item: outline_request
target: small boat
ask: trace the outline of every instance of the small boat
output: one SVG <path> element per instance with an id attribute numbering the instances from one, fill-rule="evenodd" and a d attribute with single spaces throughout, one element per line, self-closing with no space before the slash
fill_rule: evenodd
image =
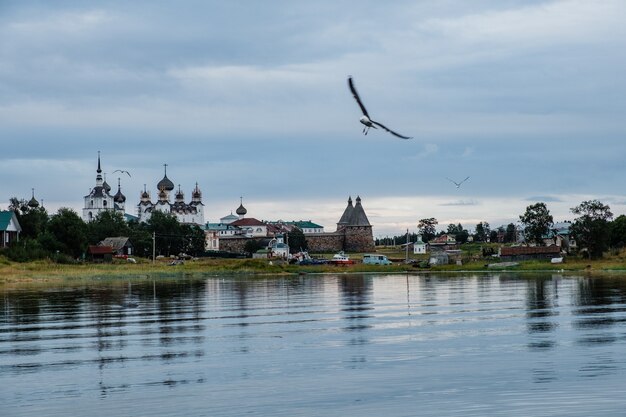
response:
<path id="1" fill-rule="evenodd" d="M 343 251 L 341 251 L 333 256 L 333 257 L 328 263 L 335 265 L 350 265 L 356 263 L 348 257 Z"/>

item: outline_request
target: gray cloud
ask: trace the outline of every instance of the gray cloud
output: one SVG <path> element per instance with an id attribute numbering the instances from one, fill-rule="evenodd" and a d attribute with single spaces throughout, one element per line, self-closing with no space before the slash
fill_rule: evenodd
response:
<path id="1" fill-rule="evenodd" d="M 545 1 L 422 2 L 398 1 L 391 4 L 345 0 L 309 3 L 282 1 L 259 4 L 247 2 L 188 1 L 182 7 L 165 2 L 47 2 L 29 1 L 0 4 L 0 142 L 4 145 L 0 163 L 0 205 L 11 196 L 28 194 L 32 186 L 47 200 L 74 201 L 76 205 L 93 182 L 95 153 L 101 149 L 107 169 L 128 169 L 137 174 L 122 184 L 132 205 L 144 183 L 153 187 L 162 175 L 162 163 L 169 163 L 173 181 L 187 190 L 198 180 L 207 200 L 219 204 L 242 195 L 279 202 L 297 198 L 343 200 L 356 191 L 369 198 L 428 195 L 446 197 L 452 192 L 444 177 L 472 179 L 456 192 L 459 207 L 493 195 L 525 203 L 533 199 L 569 203 L 569 195 L 614 195 L 626 176 L 623 114 L 626 109 L 626 81 L 620 71 L 626 64 L 626 27 L 622 24 L 626 6 L 618 0 L 591 5 L 581 0 Z M 353 75 L 370 113 L 394 129 L 416 137 L 411 141 L 400 141 L 380 130 L 361 135 L 360 112 L 346 88 L 346 75 Z"/>

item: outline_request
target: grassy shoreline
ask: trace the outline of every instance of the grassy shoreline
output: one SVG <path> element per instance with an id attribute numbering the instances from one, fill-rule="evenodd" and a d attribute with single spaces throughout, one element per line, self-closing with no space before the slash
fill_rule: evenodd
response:
<path id="1" fill-rule="evenodd" d="M 135 264 L 120 262 L 109 264 L 87 264 L 67 265 L 59 264 L 49 261 L 39 261 L 23 263 L 12 262 L 0 257 L 0 285 L 39 282 L 61 282 L 69 280 L 95 280 L 117 278 L 154 278 L 160 276 L 202 276 L 213 275 L 220 276 L 249 274 L 258 276 L 275 275 L 295 275 L 321 273 L 430 273 L 490 272 L 495 273 L 503 271 L 532 272 L 575 272 L 591 274 L 613 272 L 626 275 L 626 262 L 621 257 L 593 261 L 573 259 L 561 264 L 554 264 L 544 261 L 521 261 L 517 266 L 498 269 L 488 268 L 485 261 L 477 261 L 459 265 L 445 265 L 426 268 L 418 268 L 402 263 L 384 266 L 358 264 L 347 266 L 319 265 L 309 266 L 290 265 L 283 262 L 270 262 L 266 260 L 244 259 L 204 259 L 183 262 L 184 264 L 172 266 L 165 262 L 152 263 L 145 259 Z"/>

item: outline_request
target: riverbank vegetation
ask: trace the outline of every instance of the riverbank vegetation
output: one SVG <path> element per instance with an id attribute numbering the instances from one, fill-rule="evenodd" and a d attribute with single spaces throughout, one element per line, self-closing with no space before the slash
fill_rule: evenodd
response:
<path id="1" fill-rule="evenodd" d="M 147 278 L 179 276 L 227 276 L 244 274 L 261 276 L 272 275 L 295 275 L 317 273 L 414 273 L 470 271 L 497 271 L 488 267 L 489 263 L 483 259 L 471 260 L 460 265 L 441 265 L 424 268 L 420 266 L 420 259 L 410 258 L 410 264 L 401 260 L 402 251 L 388 248 L 383 251 L 396 261 L 391 265 L 366 265 L 358 261 L 362 254 L 354 254 L 353 259 L 358 260 L 354 265 L 341 266 L 329 265 L 297 265 L 282 261 L 262 259 L 223 259 L 201 258 L 179 262 L 168 260 L 153 261 L 143 258 L 137 258 L 137 263 L 130 263 L 124 260 L 117 260 L 109 264 L 80 263 L 74 264 L 62 264 L 49 260 L 40 260 L 28 262 L 14 262 L 0 255 L 0 285 L 33 282 L 58 282 L 72 280 L 94 280 L 114 278 Z M 626 250 L 605 256 L 602 260 L 590 260 L 572 257 L 566 259 L 564 263 L 554 264 L 542 260 L 522 261 L 502 269 L 517 271 L 550 271 L 559 272 L 572 271 L 589 273 L 615 271 L 626 273 Z"/>

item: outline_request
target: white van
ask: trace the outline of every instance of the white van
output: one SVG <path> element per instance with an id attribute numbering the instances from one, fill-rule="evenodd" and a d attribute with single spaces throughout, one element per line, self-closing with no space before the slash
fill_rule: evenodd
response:
<path id="1" fill-rule="evenodd" d="M 373 254 L 364 254 L 363 257 L 363 264 L 378 265 L 391 265 L 392 263 L 385 255 Z"/>

